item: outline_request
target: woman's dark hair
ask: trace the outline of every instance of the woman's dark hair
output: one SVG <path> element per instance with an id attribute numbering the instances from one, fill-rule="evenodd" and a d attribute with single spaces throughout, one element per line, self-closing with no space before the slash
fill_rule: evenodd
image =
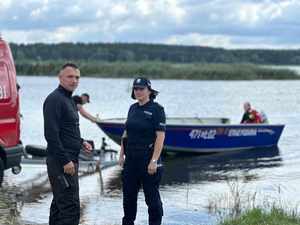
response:
<path id="1" fill-rule="evenodd" d="M 156 91 L 150 90 L 151 92 L 149 98 L 152 100 L 154 100 L 158 94 L 158 92 Z"/>

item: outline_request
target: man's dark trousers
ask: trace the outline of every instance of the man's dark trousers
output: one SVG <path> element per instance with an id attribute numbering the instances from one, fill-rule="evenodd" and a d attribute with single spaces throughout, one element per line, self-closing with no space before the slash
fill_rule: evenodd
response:
<path id="1" fill-rule="evenodd" d="M 49 225 L 79 225 L 80 213 L 79 187 L 78 180 L 78 166 L 76 163 L 76 173 L 72 176 L 63 173 L 63 168 L 58 165 L 58 161 L 54 158 L 47 156 L 47 167 L 48 175 L 52 190 L 53 194 L 53 198 L 50 209 Z M 68 185 L 64 185 L 63 178 L 62 180 L 63 175 L 65 177 Z"/>

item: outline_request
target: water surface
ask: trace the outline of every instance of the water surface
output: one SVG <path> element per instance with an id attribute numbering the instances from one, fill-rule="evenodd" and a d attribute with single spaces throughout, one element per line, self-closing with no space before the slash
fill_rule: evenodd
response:
<path id="1" fill-rule="evenodd" d="M 167 116 L 186 117 L 229 117 L 232 123 L 238 123 L 241 118 L 243 101 L 250 101 L 256 109 L 263 110 L 268 116 L 271 123 L 281 123 L 286 125 L 279 143 L 279 149 L 263 149 L 263 150 L 201 156 L 184 156 L 170 157 L 165 160 L 165 174 L 162 184 L 161 193 L 165 208 L 164 225 L 185 225 L 216 224 L 216 216 L 208 213 L 207 207 L 212 199 L 219 194 L 229 193 L 229 182 L 238 178 L 243 184 L 244 190 L 251 192 L 255 191 L 261 200 L 266 196 L 275 199 L 279 196 L 291 206 L 299 203 L 300 197 L 297 190 L 300 184 L 300 155 L 299 151 L 300 141 L 300 81 L 189 81 L 167 80 L 153 80 L 153 88 L 160 91 L 157 101 L 164 106 Z M 122 213 L 122 197 L 120 189 L 120 170 L 117 166 L 108 170 L 104 171 L 105 195 L 100 194 L 99 174 L 85 177 L 80 180 L 81 190 L 81 201 L 84 206 L 82 219 L 84 224 L 96 224 L 100 225 L 115 224 L 120 224 Z M 131 79 L 106 79 L 82 78 L 80 86 L 76 93 L 88 92 L 91 97 L 91 103 L 85 106 L 88 111 L 103 118 L 126 117 L 129 106 L 134 102 L 130 97 Z M 43 132 L 42 103 L 49 92 L 57 87 L 57 79 L 53 77 L 21 77 L 17 78 L 21 86 L 22 138 L 24 144 L 45 144 Z M 47 194 L 36 202 L 27 203 L 23 206 L 21 215 L 24 220 L 45 223 L 47 219 L 51 196 Z M 81 118 L 81 131 L 84 138 L 94 140 L 98 148 L 101 143 L 101 139 L 104 135 L 95 124 Z M 45 167 L 24 165 L 22 175 L 16 176 L 8 174 L 10 181 L 18 184 L 45 171 Z M 137 224 L 147 224 L 147 212 L 143 194 L 139 194 Z M 114 143 L 108 140 L 109 145 L 114 148 L 119 148 Z"/>

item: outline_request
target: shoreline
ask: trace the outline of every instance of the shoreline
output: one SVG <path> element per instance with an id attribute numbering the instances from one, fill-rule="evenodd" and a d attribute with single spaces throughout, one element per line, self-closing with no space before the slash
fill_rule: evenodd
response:
<path id="1" fill-rule="evenodd" d="M 106 78 L 133 78 L 137 75 L 145 76 L 151 79 L 163 79 L 194 80 L 299 80 L 300 76 L 297 72 L 291 69 L 281 68 L 274 68 L 253 64 L 227 64 L 221 63 L 217 64 L 205 63 L 191 63 L 187 64 L 150 61 L 136 62 L 109 62 L 87 61 L 71 61 L 79 66 L 83 77 Z M 24 76 L 56 76 L 61 66 L 67 61 L 57 60 L 55 61 L 16 61 L 16 66 L 17 74 L 24 74 Z"/>

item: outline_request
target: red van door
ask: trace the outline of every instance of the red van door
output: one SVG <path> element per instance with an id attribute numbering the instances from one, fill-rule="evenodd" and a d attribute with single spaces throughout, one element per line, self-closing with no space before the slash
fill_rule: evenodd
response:
<path id="1" fill-rule="evenodd" d="M 18 99 L 16 91 L 16 87 L 12 86 L 16 83 L 11 78 L 13 75 L 9 69 L 8 65 L 4 61 L 0 62 L 0 138 L 1 138 L 0 142 L 3 146 L 8 147 L 14 146 L 18 144 L 20 138 L 19 125 L 19 112 Z"/>
<path id="2" fill-rule="evenodd" d="M 20 171 L 21 158 L 23 154 L 23 148 L 22 144 L 20 140 L 20 124 L 19 101 L 19 97 L 16 85 L 16 73 L 13 58 L 9 47 L 7 43 L 0 38 L 0 186 L 1 186 L 4 174 L 4 170 L 11 168 L 15 171 Z"/>

